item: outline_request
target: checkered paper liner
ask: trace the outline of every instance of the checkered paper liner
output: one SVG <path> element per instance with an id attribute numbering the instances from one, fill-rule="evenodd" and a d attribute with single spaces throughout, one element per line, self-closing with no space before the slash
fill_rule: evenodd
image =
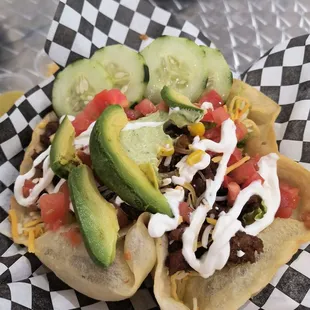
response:
<path id="1" fill-rule="evenodd" d="M 10 227 L 7 215 L 10 197 L 13 192 L 13 187 L 24 152 L 30 141 L 33 128 L 51 108 L 51 95 L 54 78 L 53 76 L 25 94 L 7 114 L 0 118 L 0 233 L 0 298 L 0 310 L 15 309 L 44 309 L 63 310 L 70 309 L 99 310 L 144 310 L 159 309 L 153 294 L 151 278 L 147 278 L 133 298 L 119 302 L 102 302 L 91 299 L 70 288 L 45 267 L 40 262 L 33 254 L 27 253 L 26 248 L 14 244 L 10 239 Z M 155 38 L 162 34 L 187 37 L 199 44 L 212 44 L 195 26 L 143 0 L 84 0 L 62 0 L 59 4 L 47 38 L 45 49 L 52 59 L 62 67 L 77 59 L 90 56 L 100 47 L 117 43 L 122 43 L 138 51 L 141 50 Z M 306 166 L 310 164 L 310 158 L 306 156 L 310 132 L 307 128 L 307 123 L 310 105 L 307 101 L 307 84 L 310 80 L 304 72 L 307 68 L 308 35 L 301 38 L 293 39 L 274 48 L 249 70 L 245 78 L 248 83 L 257 87 L 284 106 L 277 124 L 277 133 L 281 151 Z M 245 305 L 242 310 L 263 309 L 308 309 L 310 305 L 310 273 L 307 263 L 310 257 L 310 246 L 305 245 L 292 259 L 289 263 L 282 267 L 272 281 L 264 290 Z M 146 41 L 140 41 L 139 34 L 147 34 L 150 39 Z"/>

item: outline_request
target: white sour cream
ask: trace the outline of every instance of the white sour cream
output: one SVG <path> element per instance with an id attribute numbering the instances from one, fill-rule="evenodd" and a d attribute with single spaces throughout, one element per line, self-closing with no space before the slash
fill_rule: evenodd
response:
<path id="1" fill-rule="evenodd" d="M 254 182 L 240 192 L 233 206 L 228 213 L 222 212 L 219 217 L 212 234 L 213 242 L 208 251 L 199 259 L 196 258 L 194 248 L 198 235 L 207 213 L 206 209 L 200 206 L 192 213 L 191 222 L 189 227 L 185 231 L 182 238 L 183 242 L 183 248 L 182 253 L 189 265 L 198 272 L 202 277 L 207 278 L 213 275 L 214 272 L 223 268 L 227 263 L 230 253 L 230 239 L 239 231 L 244 231 L 249 234 L 254 235 L 258 234 L 273 222 L 276 213 L 280 204 L 280 197 L 279 182 L 277 174 L 277 165 L 278 155 L 274 154 L 270 154 L 261 158 L 258 164 L 259 168 L 259 173 L 265 180 L 263 184 L 259 181 Z M 263 218 L 254 222 L 254 223 L 243 228 L 241 222 L 237 219 L 246 203 L 253 195 L 259 195 L 263 200 L 267 207 L 267 212 Z"/>
<path id="2" fill-rule="evenodd" d="M 158 213 L 150 215 L 152 216 L 148 225 L 148 229 L 150 236 L 154 238 L 158 238 L 163 236 L 165 232 L 173 230 L 177 228 L 179 224 L 179 219 L 180 215 L 179 210 L 179 204 L 183 201 L 184 197 L 184 189 L 178 186 L 174 189 L 167 189 L 164 195 L 168 202 L 174 216 L 173 219 L 167 215 Z"/>
<path id="3" fill-rule="evenodd" d="M 32 168 L 26 174 L 20 175 L 17 178 L 14 187 L 14 194 L 17 201 L 20 205 L 24 206 L 28 206 L 34 204 L 37 199 L 39 194 L 49 185 L 50 185 L 55 174 L 49 166 L 50 162 L 49 155 L 51 146 L 41 154 L 34 160 Z M 30 180 L 36 173 L 36 167 L 43 162 L 43 176 L 39 180 L 31 191 L 29 195 L 26 199 L 23 195 L 23 187 L 26 180 Z"/>
<path id="4" fill-rule="evenodd" d="M 208 109 L 209 111 L 209 109 L 213 111 L 214 110 L 213 105 L 212 103 L 208 102 L 203 102 L 201 106 L 201 109 L 205 110 L 206 113 Z"/>
<path id="5" fill-rule="evenodd" d="M 227 167 L 228 162 L 237 144 L 237 139 L 235 131 L 236 131 L 236 127 L 234 123 L 231 119 L 227 119 L 227 120 L 223 122 L 221 129 L 221 139 L 219 143 L 213 141 L 208 139 L 201 140 L 198 136 L 194 138 L 193 144 L 192 145 L 193 149 L 199 149 L 205 151 L 212 151 L 218 153 L 224 153 L 217 169 L 217 172 L 213 180 L 207 180 L 207 189 L 205 193 L 205 198 L 211 207 L 212 207 L 216 199 L 216 193 L 220 188 L 223 182 Z"/>
<path id="6" fill-rule="evenodd" d="M 121 130 L 124 131 L 134 130 L 146 127 L 156 127 L 161 126 L 166 122 L 128 122 L 124 128 Z"/>
<path id="7" fill-rule="evenodd" d="M 61 179 L 54 189 L 52 182 L 55 175 L 50 166 L 50 154 L 51 146 L 49 146 L 47 150 L 46 150 L 41 154 L 34 160 L 32 168 L 27 173 L 23 175 L 19 175 L 16 180 L 14 187 L 14 194 L 16 199 L 19 204 L 26 207 L 31 205 L 35 203 L 38 197 L 43 190 L 45 190 L 49 193 L 54 193 L 58 192 L 61 186 L 66 180 Z M 22 191 L 24 184 L 26 180 L 31 180 L 35 174 L 36 170 L 35 167 L 37 167 L 43 161 L 43 174 L 41 178 L 37 181 L 34 187 L 30 192 L 30 194 L 26 199 L 23 195 Z M 94 121 L 88 128 L 87 130 L 83 132 L 75 139 L 74 144 L 75 148 L 78 149 L 83 148 L 85 153 L 87 153 L 89 144 L 90 135 L 95 123 Z M 68 116 L 70 122 L 74 117 Z M 61 122 L 64 118 L 62 116 Z"/>
<path id="8" fill-rule="evenodd" d="M 174 184 L 181 185 L 192 182 L 194 175 L 199 171 L 204 169 L 208 167 L 210 163 L 210 159 L 211 159 L 209 154 L 205 153 L 197 164 L 191 166 L 186 163 L 188 156 L 184 156 L 176 165 L 177 168 L 179 168 L 179 176 L 172 176 L 172 181 Z"/>

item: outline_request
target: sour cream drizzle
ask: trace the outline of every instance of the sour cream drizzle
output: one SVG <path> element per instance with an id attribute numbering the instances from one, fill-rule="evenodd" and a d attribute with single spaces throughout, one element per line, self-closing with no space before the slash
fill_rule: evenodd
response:
<path id="1" fill-rule="evenodd" d="M 272 223 L 280 204 L 280 197 L 279 182 L 277 174 L 277 165 L 278 155 L 274 154 L 270 154 L 261 158 L 258 164 L 259 168 L 259 173 L 265 180 L 263 184 L 259 181 L 254 182 L 240 192 L 233 206 L 228 213 L 222 212 L 216 224 L 212 234 L 213 242 L 208 251 L 199 259 L 196 258 L 193 248 L 198 237 L 199 232 L 208 212 L 205 207 L 199 206 L 192 214 L 190 226 L 185 231 L 182 238 L 183 242 L 183 246 L 182 253 L 189 265 L 198 272 L 202 277 L 207 278 L 213 275 L 214 272 L 223 268 L 226 264 L 228 260 L 230 252 L 230 239 L 239 231 L 244 231 L 249 234 L 254 235 L 258 234 Z M 243 228 L 241 222 L 237 219 L 246 203 L 252 195 L 260 195 L 267 207 L 267 212 L 262 219 L 254 221 L 256 222 Z"/>
<path id="2" fill-rule="evenodd" d="M 18 203 L 23 206 L 28 206 L 34 204 L 39 194 L 51 183 L 54 176 L 54 173 L 51 168 L 49 168 L 50 161 L 49 156 L 51 146 L 48 149 L 41 154 L 34 160 L 32 168 L 26 174 L 20 175 L 17 178 L 14 187 L 14 191 L 15 197 Z M 30 192 L 29 196 L 26 199 L 23 195 L 23 191 L 22 191 L 25 181 L 30 179 L 34 176 L 36 172 L 36 167 L 43 161 L 43 177 L 39 179 L 39 181 Z"/>
<path id="3" fill-rule="evenodd" d="M 52 182 L 55 175 L 53 171 L 50 167 L 50 154 L 51 146 L 49 146 L 47 150 L 46 150 L 41 154 L 34 160 L 32 168 L 27 173 L 23 175 L 19 175 L 16 180 L 14 187 L 14 194 L 16 199 L 19 204 L 26 207 L 31 205 L 35 203 L 38 198 L 41 192 L 46 189 L 47 193 L 54 193 L 58 192 L 61 186 L 66 180 L 61 179 L 54 189 Z M 23 187 L 26 180 L 32 179 L 36 172 L 36 167 L 43 162 L 43 175 L 35 185 L 33 189 L 31 190 L 29 195 L 26 199 L 23 195 Z M 95 123 L 94 121 L 88 128 L 87 130 L 82 133 L 75 139 L 74 144 L 75 148 L 78 149 L 88 147 L 90 135 Z M 70 121 L 75 119 L 74 117 L 69 115 L 68 117 Z M 64 117 L 59 120 L 60 124 L 63 121 Z M 87 152 L 87 148 L 85 151 Z"/>
<path id="4" fill-rule="evenodd" d="M 128 122 L 124 128 L 121 130 L 124 131 L 134 130 L 146 127 L 157 127 L 162 125 L 166 122 Z"/>
<path id="5" fill-rule="evenodd" d="M 172 176 L 172 181 L 174 184 L 183 185 L 186 183 L 190 183 L 193 179 L 194 175 L 199 171 L 204 169 L 208 167 L 211 159 L 209 154 L 205 153 L 202 157 L 201 159 L 198 163 L 191 166 L 186 163 L 188 156 L 184 156 L 176 165 L 177 168 L 179 168 L 179 175 L 181 176 Z"/>
<path id="6" fill-rule="evenodd" d="M 180 213 L 179 215 L 179 204 L 183 201 L 184 197 L 184 191 L 183 187 L 178 187 L 178 186 L 174 189 L 167 189 L 164 195 L 168 202 L 173 213 L 174 217 L 172 218 L 167 215 L 161 214 L 160 213 L 152 214 L 150 221 L 148 225 L 148 230 L 151 237 L 156 238 L 163 236 L 166 231 L 170 231 L 176 229 L 179 224 Z"/>
<path id="7" fill-rule="evenodd" d="M 230 119 L 223 122 L 221 130 L 221 141 L 218 143 L 208 139 L 201 140 L 198 136 L 194 138 L 193 144 L 192 145 L 193 149 L 199 149 L 205 151 L 212 151 L 218 153 L 223 153 L 222 159 L 219 164 L 216 175 L 214 180 L 208 180 L 207 189 L 205 194 L 205 198 L 211 207 L 212 207 L 216 199 L 216 193 L 220 188 L 223 182 L 227 167 L 228 162 L 237 144 L 236 129 L 234 122 Z"/>

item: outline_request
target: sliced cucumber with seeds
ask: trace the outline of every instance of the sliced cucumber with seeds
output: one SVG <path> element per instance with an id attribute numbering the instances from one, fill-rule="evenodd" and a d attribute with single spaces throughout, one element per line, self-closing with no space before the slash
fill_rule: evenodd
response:
<path id="1" fill-rule="evenodd" d="M 214 90 L 221 96 L 224 101 L 226 101 L 230 92 L 232 86 L 233 80 L 232 74 L 230 68 L 220 50 L 211 48 L 205 46 L 201 46 L 201 49 L 206 53 L 205 63 L 206 69 L 208 73 L 208 80 L 206 88 L 207 91 Z"/>
<path id="2" fill-rule="evenodd" d="M 168 36 L 163 36 L 155 40 L 141 52 L 150 71 L 150 80 L 146 89 L 145 96 L 155 103 L 159 103 L 161 100 L 161 91 L 164 86 L 170 86 L 177 91 L 189 98 L 190 102 L 195 102 L 202 93 L 205 88 L 207 79 L 207 72 L 204 65 L 205 58 L 205 54 L 203 50 L 191 40 L 184 38 L 180 38 Z"/>
<path id="3" fill-rule="evenodd" d="M 141 100 L 145 91 L 149 78 L 148 68 L 147 67 L 144 59 L 140 53 L 138 53 L 123 45 L 112 45 L 99 50 L 93 55 L 92 59 L 101 63 L 111 79 L 113 84 L 113 88 L 119 88 L 127 97 L 127 98 L 132 104 Z"/>
<path id="4" fill-rule="evenodd" d="M 78 60 L 71 64 L 58 74 L 54 83 L 52 96 L 53 108 L 59 117 L 66 114 L 69 115 L 77 115 L 88 103 L 96 94 L 105 89 L 112 89 L 112 82 L 101 64 L 95 61 L 86 59 Z"/>

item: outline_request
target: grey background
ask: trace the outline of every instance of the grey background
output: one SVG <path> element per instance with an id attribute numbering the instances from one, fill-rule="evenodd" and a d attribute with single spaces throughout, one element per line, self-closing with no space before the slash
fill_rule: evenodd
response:
<path id="1" fill-rule="evenodd" d="M 252 63 L 273 46 L 281 41 L 310 32 L 310 0 L 170 0 L 150 0 L 153 4 L 157 4 L 170 11 L 176 12 L 180 16 L 190 21 L 200 28 L 222 51 L 230 65 L 232 70 L 238 73 L 245 71 Z M 36 85 L 43 77 L 45 67 L 41 65 L 49 61 L 45 58 L 37 54 L 42 50 L 49 27 L 58 2 L 58 0 L 0 0 L 0 73 L 14 72 L 25 76 L 29 81 L 28 85 Z"/>

